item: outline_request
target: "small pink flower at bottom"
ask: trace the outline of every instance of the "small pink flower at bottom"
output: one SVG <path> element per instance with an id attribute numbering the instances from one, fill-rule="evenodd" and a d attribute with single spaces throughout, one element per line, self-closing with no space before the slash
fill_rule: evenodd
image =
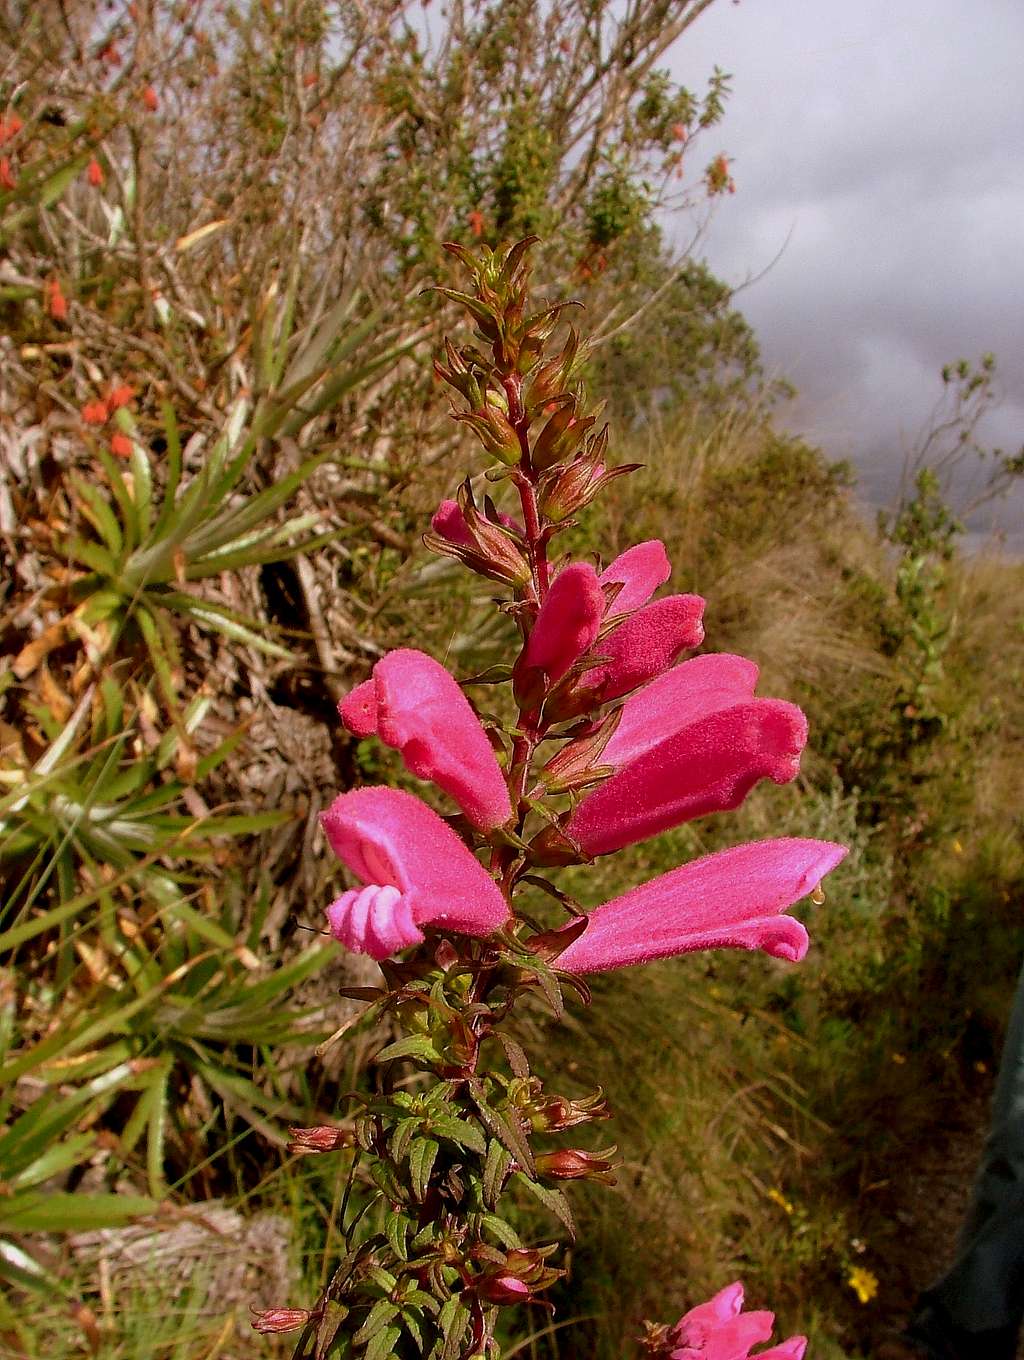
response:
<path id="1" fill-rule="evenodd" d="M 455 833 L 432 809 L 408 792 L 376 785 L 340 795 L 320 817 L 333 851 L 366 886 L 343 893 L 326 911 L 332 934 L 351 951 L 366 953 L 378 961 L 424 939 L 420 926 L 434 922 L 455 932 L 487 937 L 506 923 L 510 915 L 507 903 L 492 878 Z"/>
<path id="2" fill-rule="evenodd" d="M 699 950 L 722 948 L 758 949 L 785 960 L 798 961 L 806 954 L 809 939 L 803 924 L 784 913 L 791 905 L 814 890 L 820 882 L 847 854 L 845 846 L 797 837 L 748 843 L 693 861 L 641 885 L 589 912 L 587 928 L 553 961 L 556 968 L 576 974 L 602 971 Z M 558 931 L 546 939 L 558 943 Z"/>
<path id="3" fill-rule="evenodd" d="M 768 1350 L 751 1354 L 751 1346 L 770 1339 L 774 1323 L 774 1314 L 768 1311 L 742 1312 L 744 1293 L 742 1284 L 737 1282 L 722 1290 L 710 1300 L 692 1309 L 682 1317 L 669 1334 L 670 1342 L 675 1348 L 670 1351 L 670 1360 L 802 1360 L 807 1346 L 806 1337 L 795 1336 Z"/>

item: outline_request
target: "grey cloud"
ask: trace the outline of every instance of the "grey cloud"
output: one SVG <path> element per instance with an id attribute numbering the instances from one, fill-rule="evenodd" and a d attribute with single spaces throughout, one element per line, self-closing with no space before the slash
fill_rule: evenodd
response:
<path id="1" fill-rule="evenodd" d="M 1019 71 L 1024 50 L 1024 6 L 1017 0 L 867 0 L 853 7 L 844 0 L 746 0 L 738 6 L 720 0 L 693 28 L 673 58 L 675 74 L 697 86 L 715 63 L 734 73 L 736 89 L 724 121 L 698 155 L 724 149 L 732 156 L 739 193 L 718 206 L 702 248 L 715 272 L 736 285 L 765 268 L 789 238 L 781 259 L 737 299 L 759 333 L 767 364 L 799 385 L 801 397 L 786 414 L 786 420 L 837 456 L 850 456 L 862 471 L 864 493 L 879 501 L 892 497 L 902 461 L 941 393 L 939 370 L 945 361 L 995 351 L 1005 401 L 986 423 L 985 437 L 1009 450 L 1024 442 L 1024 249 L 1024 110 Z M 1024 491 L 1000 514 L 1019 547 L 1024 545 Z"/>

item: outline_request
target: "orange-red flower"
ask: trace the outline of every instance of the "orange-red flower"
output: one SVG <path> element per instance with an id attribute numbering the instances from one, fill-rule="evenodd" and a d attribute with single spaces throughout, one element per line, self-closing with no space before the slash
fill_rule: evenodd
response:
<path id="1" fill-rule="evenodd" d="M 112 412 L 130 403 L 135 398 L 135 391 L 130 385 L 122 384 L 112 388 L 106 402 L 111 412 Z"/>
<path id="2" fill-rule="evenodd" d="M 9 157 L 2 157 L 0 160 L 0 185 L 5 189 L 12 190 L 17 187 L 17 181 L 12 169 L 11 163 Z"/>
<path id="3" fill-rule="evenodd" d="M 122 432 L 115 432 L 111 439 L 111 452 L 116 456 L 124 458 L 130 457 L 133 446 L 131 439 Z"/>
<path id="4" fill-rule="evenodd" d="M 94 156 L 90 161 L 87 170 L 87 177 L 89 184 L 94 187 L 98 187 L 102 185 L 104 180 L 103 171 L 101 165 Z"/>
<path id="5" fill-rule="evenodd" d="M 64 296 L 58 279 L 52 279 L 46 284 L 45 292 L 47 307 L 51 317 L 56 320 L 66 320 L 68 311 L 67 301 Z"/>
<path id="6" fill-rule="evenodd" d="M 153 86 L 147 85 L 142 92 L 142 100 L 146 108 L 151 112 L 157 111 L 159 104 L 159 98 Z"/>
<path id="7" fill-rule="evenodd" d="M 17 135 L 24 125 L 20 117 L 13 113 L 5 118 L 0 118 L 0 146 L 4 145 L 8 141 Z"/>
<path id="8" fill-rule="evenodd" d="M 109 415 L 108 403 L 103 400 L 87 402 L 82 408 L 81 415 L 84 422 L 91 425 L 101 425 L 105 423 Z"/>

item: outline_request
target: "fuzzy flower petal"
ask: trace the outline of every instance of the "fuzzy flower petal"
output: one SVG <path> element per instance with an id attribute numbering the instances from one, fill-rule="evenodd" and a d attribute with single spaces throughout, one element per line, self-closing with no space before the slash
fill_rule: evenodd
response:
<path id="1" fill-rule="evenodd" d="M 604 614 L 605 601 L 595 569 L 588 563 L 573 563 L 563 569 L 555 579 L 541 607 L 527 643 L 523 658 L 524 670 L 536 669 L 546 673 L 551 684 L 559 680 L 594 642 Z"/>
<path id="2" fill-rule="evenodd" d="M 609 609 L 610 617 L 634 610 L 646 604 L 657 589 L 667 581 L 671 573 L 671 568 L 664 544 L 659 540 L 649 540 L 633 546 L 614 560 L 599 576 L 599 583 L 603 586 L 613 583 L 622 583 L 622 588 Z"/>
<path id="3" fill-rule="evenodd" d="M 675 595 L 665 597 L 641 608 L 604 638 L 595 649 L 605 660 L 585 677 L 588 687 L 597 684 L 601 702 L 617 698 L 646 683 L 672 666 L 682 651 L 698 647 L 704 638 L 702 619 L 704 600 L 696 595 Z"/>
<path id="4" fill-rule="evenodd" d="M 681 1343 L 671 1353 L 671 1360 L 802 1360 L 807 1342 L 805 1337 L 793 1337 L 767 1350 L 751 1354 L 751 1347 L 770 1338 L 775 1316 L 769 1311 L 742 1312 L 743 1287 L 737 1282 L 683 1316 L 672 1330 L 671 1341 Z"/>
<path id="5" fill-rule="evenodd" d="M 708 813 L 736 809 L 757 781 L 767 777 L 781 785 L 798 773 L 800 755 L 807 740 L 807 721 L 800 709 L 782 700 L 758 699 L 715 712 L 672 734 L 606 781 L 581 801 L 567 824 L 567 834 L 589 855 L 606 854 Z"/>
<path id="6" fill-rule="evenodd" d="M 431 521 L 432 528 L 439 536 L 456 545 L 466 547 L 474 547 L 474 541 L 461 508 L 455 500 L 447 499 L 441 502 L 434 514 Z"/>
<path id="7" fill-rule="evenodd" d="M 587 928 L 556 960 L 556 967 L 574 973 L 588 973 L 637 964 L 692 951 L 716 948 L 761 949 L 776 957 L 797 961 L 805 955 L 808 941 L 804 925 L 783 913 L 794 903 L 811 892 L 848 852 L 841 845 L 802 838 L 786 838 L 749 843 L 690 862 L 635 888 L 590 912 Z M 723 1293 L 702 1308 L 724 1308 L 729 1301 Z"/>
<path id="8" fill-rule="evenodd" d="M 702 1328 L 706 1329 L 718 1327 L 741 1313 L 744 1301 L 744 1286 L 739 1280 L 717 1292 L 712 1298 L 688 1311 L 679 1321 L 674 1329 L 674 1333 L 681 1338 Z"/>
<path id="9" fill-rule="evenodd" d="M 752 699 L 758 676 L 758 666 L 745 658 L 723 653 L 695 657 L 671 669 L 632 695 L 623 706 L 618 726 L 601 755 L 604 764 L 620 767 L 627 765 L 657 745 L 669 735 L 715 712 Z"/>
<path id="10" fill-rule="evenodd" d="M 361 738 L 376 733 L 385 743 L 400 751 L 407 768 L 419 778 L 430 780 L 450 794 L 477 828 L 490 829 L 507 822 L 513 813 L 507 787 L 493 749 L 471 705 L 450 673 L 429 655 L 411 648 L 392 651 L 375 665 L 372 679 L 355 688 L 338 706 L 345 727 Z"/>
<path id="11" fill-rule="evenodd" d="M 320 819 L 334 852 L 366 887 L 343 894 L 327 911 L 332 933 L 350 948 L 379 960 L 424 937 L 418 927 L 434 922 L 454 931 L 483 937 L 495 932 L 509 919 L 509 908 L 492 878 L 453 831 L 432 809 L 408 792 L 375 785 L 339 795 Z"/>
<path id="12" fill-rule="evenodd" d="M 764 1351 L 758 1353 L 750 1360 L 804 1360 L 808 1341 L 807 1337 L 796 1335 L 783 1342 Z"/>

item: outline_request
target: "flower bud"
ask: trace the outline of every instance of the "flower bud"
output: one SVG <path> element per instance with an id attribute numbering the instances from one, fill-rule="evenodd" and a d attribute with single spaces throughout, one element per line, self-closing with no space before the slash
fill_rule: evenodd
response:
<path id="1" fill-rule="evenodd" d="M 433 532 L 424 536 L 424 543 L 433 550 L 461 561 L 471 570 L 490 579 L 517 586 L 525 584 L 530 578 L 530 565 L 516 542 L 518 535 L 512 521 L 495 511 L 492 519 L 477 510 L 468 482 L 459 492 L 459 501 L 444 500 L 431 520 Z"/>
<path id="2" fill-rule="evenodd" d="M 307 1309 L 272 1308 L 267 1310 L 253 1312 L 251 1327 L 260 1334 L 273 1334 L 294 1331 L 306 1325 L 313 1315 Z"/>
<path id="3" fill-rule="evenodd" d="M 477 1287 L 477 1294 L 487 1302 L 502 1305 L 527 1302 L 531 1299 L 531 1289 L 525 1282 L 509 1275 L 500 1276 L 482 1279 Z"/>
<path id="4" fill-rule="evenodd" d="M 518 435 L 509 421 L 507 413 L 497 404 L 494 393 L 488 393 L 482 406 L 471 412 L 453 414 L 456 421 L 469 425 L 476 434 L 486 452 L 507 466 L 514 466 L 521 461 L 522 451 Z"/>
<path id="5" fill-rule="evenodd" d="M 550 475 L 542 484 L 539 502 L 541 512 L 549 519 L 557 523 L 562 522 L 591 503 L 609 481 L 638 469 L 641 464 L 625 464 L 609 470 L 600 459 L 608 440 L 603 430 L 592 442 L 587 451 Z"/>
<path id="6" fill-rule="evenodd" d="M 483 1271 L 474 1282 L 475 1293 L 484 1301 L 499 1304 L 537 1302 L 536 1295 L 557 1281 L 566 1272 L 546 1265 L 545 1260 L 558 1248 L 552 1247 L 512 1249 L 502 1259 L 490 1260 L 490 1252 Z"/>
<path id="7" fill-rule="evenodd" d="M 354 1139 L 352 1131 L 331 1126 L 314 1126 L 309 1128 L 295 1127 L 288 1128 L 293 1140 L 288 1144 L 287 1150 L 290 1155 L 302 1155 L 308 1153 L 320 1153 L 329 1152 L 353 1145 Z"/>
<path id="8" fill-rule="evenodd" d="M 596 422 L 596 415 L 577 417 L 577 398 L 567 393 L 564 397 L 557 398 L 558 405 L 534 443 L 531 455 L 531 461 L 534 468 L 541 471 L 552 467 L 572 454 L 583 440 L 589 430 Z"/>
<path id="9" fill-rule="evenodd" d="M 542 671 L 550 685 L 559 681 L 591 646 L 596 638 L 604 613 L 604 598 L 593 565 L 576 561 L 565 567 L 554 580 L 542 605 L 516 668 L 516 696 L 520 703 L 526 702 L 532 687 L 533 673 Z"/>
<path id="10" fill-rule="evenodd" d="M 615 766 L 601 766 L 602 753 L 618 726 L 623 710 L 617 709 L 609 713 L 594 730 L 564 745 L 540 772 L 540 778 L 551 794 L 565 793 L 585 787 L 614 772 Z"/>
<path id="11" fill-rule="evenodd" d="M 595 1120 L 610 1118 L 603 1092 L 599 1090 L 590 1096 L 576 1102 L 560 1095 L 545 1095 L 539 1079 L 529 1078 L 521 1081 L 513 1096 L 513 1100 L 521 1117 L 528 1121 L 535 1132 L 554 1132 Z"/>
<path id="12" fill-rule="evenodd" d="M 608 1185 L 615 1184 L 614 1163 L 606 1156 L 580 1149 L 565 1148 L 539 1154 L 535 1159 L 538 1171 L 555 1180 L 583 1179 L 596 1180 Z M 614 1153 L 615 1148 L 605 1149 L 608 1154 Z"/>

